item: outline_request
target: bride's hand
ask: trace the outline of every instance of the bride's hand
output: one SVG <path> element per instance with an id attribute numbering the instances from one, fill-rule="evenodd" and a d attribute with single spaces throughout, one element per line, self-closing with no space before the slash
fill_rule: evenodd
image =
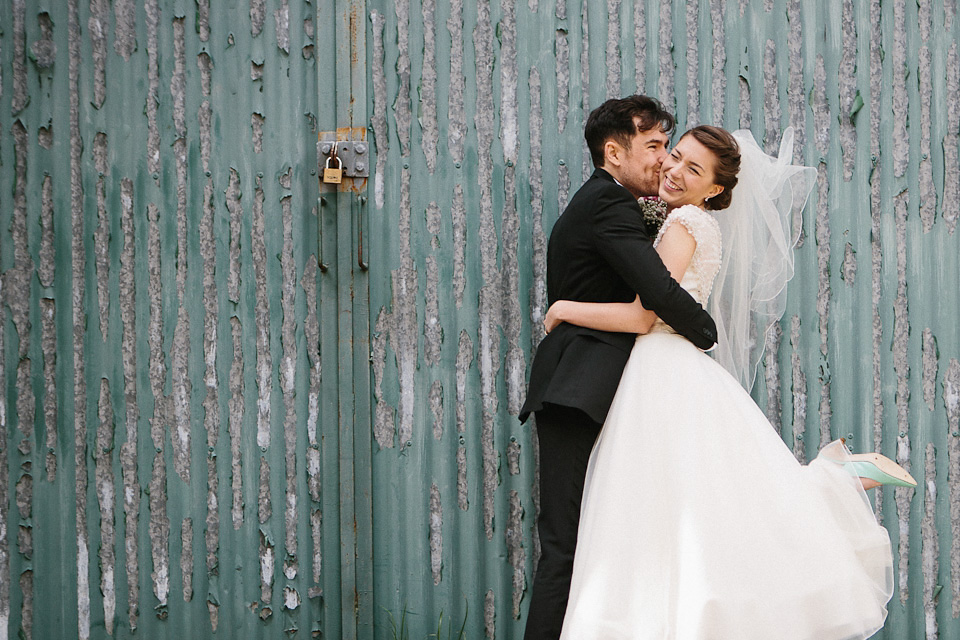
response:
<path id="1" fill-rule="evenodd" d="M 565 320 L 561 316 L 566 302 L 562 300 L 558 300 L 549 307 L 543 323 L 547 334 L 549 333 Z"/>

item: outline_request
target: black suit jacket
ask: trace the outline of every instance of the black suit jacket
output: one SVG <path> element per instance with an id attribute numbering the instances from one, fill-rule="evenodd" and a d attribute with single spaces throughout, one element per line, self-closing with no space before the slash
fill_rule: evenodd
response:
<path id="1" fill-rule="evenodd" d="M 632 302 L 638 295 L 643 305 L 700 348 L 707 349 L 716 344 L 716 326 L 709 314 L 671 277 L 647 235 L 638 203 L 631 193 L 603 169 L 596 169 L 590 179 L 577 191 L 551 232 L 547 257 L 547 291 L 549 304 L 560 299 L 591 302 Z M 635 340 L 635 334 L 604 332 L 563 323 L 550 332 L 539 345 L 532 367 L 527 397 L 519 416 L 522 421 L 547 403 L 580 409 L 598 423 L 603 423 Z"/>

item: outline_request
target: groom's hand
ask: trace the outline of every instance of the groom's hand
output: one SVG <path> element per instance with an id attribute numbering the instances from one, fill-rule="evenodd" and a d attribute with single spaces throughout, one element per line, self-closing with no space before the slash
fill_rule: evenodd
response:
<path id="1" fill-rule="evenodd" d="M 555 328 L 564 321 L 561 317 L 565 300 L 559 300 L 552 304 L 549 308 L 543 322 L 546 333 L 550 333 Z"/>

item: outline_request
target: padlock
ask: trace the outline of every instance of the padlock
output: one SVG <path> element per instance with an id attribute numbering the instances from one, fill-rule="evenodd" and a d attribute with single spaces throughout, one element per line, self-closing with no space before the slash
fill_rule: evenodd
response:
<path id="1" fill-rule="evenodd" d="M 343 172 L 342 165 L 342 161 L 337 157 L 332 155 L 327 159 L 323 174 L 323 182 L 330 184 L 341 184 Z M 330 166 L 332 160 L 337 160 L 338 165 L 335 169 Z"/>

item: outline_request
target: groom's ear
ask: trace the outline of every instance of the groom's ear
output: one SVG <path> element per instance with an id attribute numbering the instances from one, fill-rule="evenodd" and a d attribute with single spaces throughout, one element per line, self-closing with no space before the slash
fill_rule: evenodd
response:
<path id="1" fill-rule="evenodd" d="M 604 154 L 604 166 L 620 166 L 622 163 L 622 158 L 623 148 L 614 139 L 609 139 L 605 141 L 603 148 Z"/>

